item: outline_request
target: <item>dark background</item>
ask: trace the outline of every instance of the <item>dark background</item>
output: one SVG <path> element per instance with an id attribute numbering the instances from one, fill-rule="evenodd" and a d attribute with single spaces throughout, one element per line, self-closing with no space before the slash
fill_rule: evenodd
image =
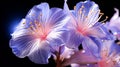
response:
<path id="1" fill-rule="evenodd" d="M 9 41 L 11 37 L 10 34 L 13 32 L 14 26 L 18 24 L 22 18 L 24 18 L 29 10 L 35 5 L 40 4 L 42 2 L 48 2 L 51 8 L 52 7 L 56 7 L 63 8 L 64 0 L 3 0 L 3 1 L 1 0 L 0 5 L 0 65 L 4 64 L 5 65 L 19 65 L 17 64 L 22 65 L 22 64 L 27 65 L 36 65 L 27 58 L 22 59 L 18 58 L 12 53 L 11 48 L 9 48 Z M 120 4 L 119 0 L 92 0 L 94 1 L 98 4 L 101 10 L 105 15 L 103 17 L 104 19 L 106 15 L 107 16 L 109 17 L 108 20 L 111 18 L 114 13 L 115 12 L 113 8 L 115 7 L 119 9 L 120 9 Z M 82 1 L 80 0 L 68 0 L 68 4 L 70 9 L 74 9 L 73 8 L 76 4 L 77 2 Z M 51 59 L 50 58 L 50 63 L 46 65 L 39 65 L 39 67 L 47 66 L 48 67 L 55 67 L 55 64 L 53 60 Z M 82 0 L 83 1 L 85 0 Z"/>

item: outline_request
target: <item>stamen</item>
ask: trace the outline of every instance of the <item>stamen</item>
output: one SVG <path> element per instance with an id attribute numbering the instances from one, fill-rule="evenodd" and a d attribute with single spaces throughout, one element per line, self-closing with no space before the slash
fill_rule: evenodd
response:
<path id="1" fill-rule="evenodd" d="M 102 21 L 100 22 L 104 23 L 108 18 L 108 16 L 106 16 L 106 18 Z"/>
<path id="2" fill-rule="evenodd" d="M 100 19 L 104 14 L 105 13 L 100 13 L 100 15 L 96 21 L 97 23 Z"/>
<path id="3" fill-rule="evenodd" d="M 79 14 L 81 14 L 84 7 L 83 4 L 79 10 Z M 75 8 L 76 8 L 76 7 L 75 6 Z"/>
<path id="4" fill-rule="evenodd" d="M 83 11 L 84 6 L 82 5 L 78 12 L 79 15 L 78 18 L 79 21 L 83 21 L 85 16 L 84 13 L 86 11 Z"/>

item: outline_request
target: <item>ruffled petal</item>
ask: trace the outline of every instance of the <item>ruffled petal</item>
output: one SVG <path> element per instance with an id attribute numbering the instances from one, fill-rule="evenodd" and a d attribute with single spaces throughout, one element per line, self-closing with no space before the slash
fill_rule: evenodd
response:
<path id="1" fill-rule="evenodd" d="M 78 19 L 80 19 L 80 20 L 85 22 L 85 24 L 90 24 L 94 25 L 97 21 L 98 16 L 99 18 L 99 8 L 97 4 L 95 2 L 91 1 L 87 1 L 83 2 L 80 2 L 76 4 L 75 12 Z M 86 18 L 87 16 L 87 20 Z M 81 12 L 81 13 L 80 14 L 80 12 Z M 83 24 L 83 23 L 82 22 L 82 24 Z"/>
<path id="2" fill-rule="evenodd" d="M 28 13 L 26 17 L 27 20 L 28 18 L 27 22 L 29 23 L 30 22 L 34 22 L 35 20 L 43 23 L 43 22 L 47 22 L 47 21 L 49 17 L 49 10 L 50 12 L 49 4 L 47 3 L 41 3 L 41 4 L 34 6 Z"/>
<path id="3" fill-rule="evenodd" d="M 12 49 L 13 53 L 17 56 L 21 58 L 23 58 L 29 54 L 30 54 L 31 49 L 34 45 L 36 42 L 36 40 L 34 39 L 35 38 L 29 35 L 24 35 L 26 36 L 23 36 L 11 39 L 10 42 L 10 46 Z"/>
<path id="4" fill-rule="evenodd" d="M 50 10 L 49 5 L 48 3 L 40 3 L 42 4 L 35 6 L 42 11 L 42 21 L 43 23 L 48 21 L 49 17 Z"/>
<path id="5" fill-rule="evenodd" d="M 99 10 L 99 8 L 97 4 L 95 2 L 91 1 L 83 1 L 85 2 L 80 2 L 76 4 L 76 8 L 75 9 L 76 13 L 80 13 L 77 11 L 80 11 L 80 8 L 84 8 L 81 10 L 84 11 L 84 15 L 87 16 L 88 16 L 88 14 L 92 11 Z M 94 14 L 93 16 L 95 16 Z M 98 18 L 98 17 L 97 16 L 97 18 Z"/>
<path id="6" fill-rule="evenodd" d="M 48 62 L 48 57 L 49 59 L 51 55 L 50 50 L 49 44 L 45 41 L 40 41 L 42 42 L 38 41 L 36 45 L 31 49 L 35 50 L 30 54 L 28 55 L 29 59 L 35 63 L 40 64 L 47 64 Z"/>

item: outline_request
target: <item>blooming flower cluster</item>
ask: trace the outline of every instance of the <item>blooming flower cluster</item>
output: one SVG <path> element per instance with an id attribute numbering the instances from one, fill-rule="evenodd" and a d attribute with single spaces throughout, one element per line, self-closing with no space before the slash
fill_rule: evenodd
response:
<path id="1" fill-rule="evenodd" d="M 120 41 L 119 43 L 120 37 L 120 26 L 119 28 L 120 22 L 119 11 L 116 7 L 115 10 L 116 12 L 110 20 L 110 21 L 105 22 L 106 19 L 102 21 L 98 21 L 102 16 L 105 13 L 101 13 L 99 7 L 95 2 L 91 1 L 86 1 L 77 3 L 73 10 L 70 10 L 67 4 L 67 0 L 65 0 L 64 3 L 64 7 L 63 9 L 59 8 L 50 8 L 48 3 L 45 2 L 38 5 L 35 5 L 28 13 L 26 17 L 22 19 L 18 26 L 17 26 L 15 31 L 11 34 L 12 37 L 9 43 L 10 43 L 10 47 L 15 55 L 20 58 L 28 57 L 32 62 L 39 64 L 45 64 L 49 63 L 48 59 L 52 56 L 53 56 L 56 63 L 56 67 L 64 67 L 68 65 L 71 65 L 71 67 L 120 67 L 120 45 L 119 47 Z M 79 46 L 83 46 L 80 49 Z"/>

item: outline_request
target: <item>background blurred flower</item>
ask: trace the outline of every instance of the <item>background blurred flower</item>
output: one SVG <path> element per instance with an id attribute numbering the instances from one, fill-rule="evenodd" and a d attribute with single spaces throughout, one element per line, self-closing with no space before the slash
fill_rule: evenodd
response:
<path id="1" fill-rule="evenodd" d="M 109 41 L 107 40 L 103 42 L 103 45 L 100 52 L 101 58 L 98 63 L 98 67 L 119 67 L 120 65 L 120 51 L 119 53 L 120 49 L 120 45 L 119 47 L 118 44 L 115 44 L 114 41 L 110 40 Z"/>

